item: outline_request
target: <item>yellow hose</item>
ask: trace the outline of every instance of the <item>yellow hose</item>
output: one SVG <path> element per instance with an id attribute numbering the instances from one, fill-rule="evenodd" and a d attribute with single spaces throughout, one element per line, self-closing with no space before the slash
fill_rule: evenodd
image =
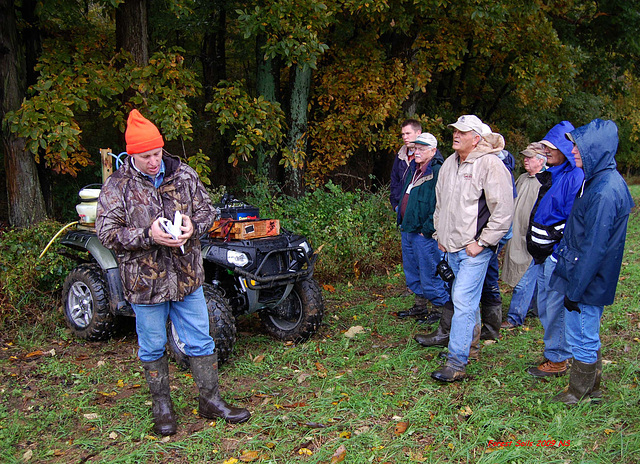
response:
<path id="1" fill-rule="evenodd" d="M 60 234 L 69 227 L 73 225 L 78 224 L 78 221 L 74 221 L 66 225 L 57 232 L 47 245 L 37 259 L 41 259 L 51 245 Z"/>

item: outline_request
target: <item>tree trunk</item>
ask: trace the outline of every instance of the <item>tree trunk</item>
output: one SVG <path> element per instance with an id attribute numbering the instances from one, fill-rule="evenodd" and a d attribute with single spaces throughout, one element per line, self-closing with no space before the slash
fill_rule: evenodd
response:
<path id="1" fill-rule="evenodd" d="M 116 51 L 119 52 L 120 50 L 131 53 L 136 64 L 141 67 L 146 66 L 149 61 L 149 44 L 148 23 L 147 0 L 126 0 L 116 8 Z M 120 98 L 127 112 L 132 109 L 128 102 L 135 94 L 134 89 L 126 89 Z M 120 146 L 126 146 L 124 133 L 120 133 L 119 138 Z"/>
<path id="2" fill-rule="evenodd" d="M 262 44 L 265 39 L 263 35 L 259 35 L 256 40 L 256 61 L 257 65 L 256 82 L 256 92 L 270 102 L 278 102 L 279 79 L 275 76 L 280 75 L 273 59 L 265 58 L 262 50 Z M 263 147 L 259 145 L 256 149 L 256 170 L 258 175 L 273 179 L 277 179 L 277 166 L 275 162 L 272 158 L 267 158 Z"/>
<path id="3" fill-rule="evenodd" d="M 291 70 L 294 76 L 291 94 L 290 109 L 291 124 L 288 139 L 288 148 L 295 153 L 301 152 L 306 153 L 307 147 L 307 110 L 311 83 L 312 71 L 309 66 L 301 66 L 297 65 Z M 289 167 L 287 169 L 287 179 L 286 183 L 291 195 L 295 197 L 299 197 L 304 193 L 303 174 L 302 169 Z"/>
<path id="4" fill-rule="evenodd" d="M 220 4 L 211 14 L 209 18 L 211 26 L 205 33 L 201 54 L 201 60 L 203 68 L 203 82 L 205 102 L 211 102 L 213 98 L 213 89 L 222 80 L 226 80 L 226 50 L 225 46 L 226 38 L 226 13 L 224 4 Z"/>
<path id="5" fill-rule="evenodd" d="M 12 226 L 21 228 L 30 226 L 39 222 L 46 218 L 44 202 L 37 173 L 36 163 L 31 153 L 26 150 L 24 139 L 13 136 L 3 125 L 2 136 L 4 155 L 9 216 L 9 222 Z M 18 110 L 25 95 L 26 85 L 25 57 L 24 50 L 20 48 L 18 34 L 14 0 L 0 0 L 0 120 L 3 120 L 7 112 Z"/>
<path id="6" fill-rule="evenodd" d="M 131 53 L 137 65 L 142 66 L 146 66 L 149 61 L 148 17 L 147 8 L 147 0 L 126 0 L 116 8 L 116 50 L 123 50 Z"/>

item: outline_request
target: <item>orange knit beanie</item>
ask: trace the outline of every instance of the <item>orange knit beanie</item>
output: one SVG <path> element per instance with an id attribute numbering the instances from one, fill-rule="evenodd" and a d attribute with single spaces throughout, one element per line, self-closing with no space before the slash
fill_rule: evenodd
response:
<path id="1" fill-rule="evenodd" d="M 125 132 L 126 148 L 127 153 L 132 154 L 136 154 L 163 147 L 164 143 L 162 136 L 156 126 L 142 115 L 136 108 L 130 112 L 127 123 L 127 128 Z"/>

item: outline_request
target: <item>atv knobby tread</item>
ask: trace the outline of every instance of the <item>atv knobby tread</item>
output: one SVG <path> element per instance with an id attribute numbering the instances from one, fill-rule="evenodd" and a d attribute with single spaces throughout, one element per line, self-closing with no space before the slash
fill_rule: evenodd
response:
<path id="1" fill-rule="evenodd" d="M 235 317 L 227 299 L 217 290 L 211 284 L 203 284 L 204 295 L 207 302 L 207 306 L 209 321 L 209 332 L 215 343 L 215 350 L 218 355 L 218 364 L 222 365 L 227 362 L 231 355 L 236 341 L 236 330 Z M 184 369 L 189 369 L 189 357 L 180 348 L 173 334 L 171 320 L 167 325 L 167 348 L 172 357 L 179 366 Z"/>
<path id="2" fill-rule="evenodd" d="M 64 282 L 62 294 L 63 309 L 65 318 L 67 324 L 74 334 L 80 338 L 92 341 L 97 341 L 109 339 L 114 334 L 116 327 L 116 318 L 110 313 L 109 296 L 110 298 L 108 287 L 103 272 L 98 264 L 85 264 L 80 265 L 70 272 Z M 73 321 L 68 309 L 68 294 L 73 284 L 79 281 L 83 282 L 88 287 L 91 292 L 93 303 L 93 313 L 89 324 L 84 328 L 77 326 Z"/>
<path id="3" fill-rule="evenodd" d="M 300 322 L 294 327 L 290 329 L 285 329 L 278 326 L 268 311 L 260 311 L 259 315 L 264 326 L 268 333 L 279 340 L 301 343 L 307 341 L 310 337 L 316 333 L 322 321 L 324 314 L 324 302 L 320 287 L 314 279 L 310 278 L 297 282 L 289 298 L 295 298 L 294 292 L 300 297 L 303 313 Z"/>

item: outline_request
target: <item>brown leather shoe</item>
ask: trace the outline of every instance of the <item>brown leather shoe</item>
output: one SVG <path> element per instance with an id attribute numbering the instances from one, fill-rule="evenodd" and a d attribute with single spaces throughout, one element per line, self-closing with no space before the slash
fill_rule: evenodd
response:
<path id="1" fill-rule="evenodd" d="M 553 362 L 548 360 L 538 366 L 527 369 L 527 372 L 531 375 L 535 377 L 548 377 L 555 376 L 557 377 L 566 374 L 568 368 L 568 364 L 566 360 L 558 362 Z"/>
<path id="2" fill-rule="evenodd" d="M 508 321 L 503 321 L 501 325 L 501 329 L 512 329 L 516 327 L 518 327 L 517 326 Z"/>

